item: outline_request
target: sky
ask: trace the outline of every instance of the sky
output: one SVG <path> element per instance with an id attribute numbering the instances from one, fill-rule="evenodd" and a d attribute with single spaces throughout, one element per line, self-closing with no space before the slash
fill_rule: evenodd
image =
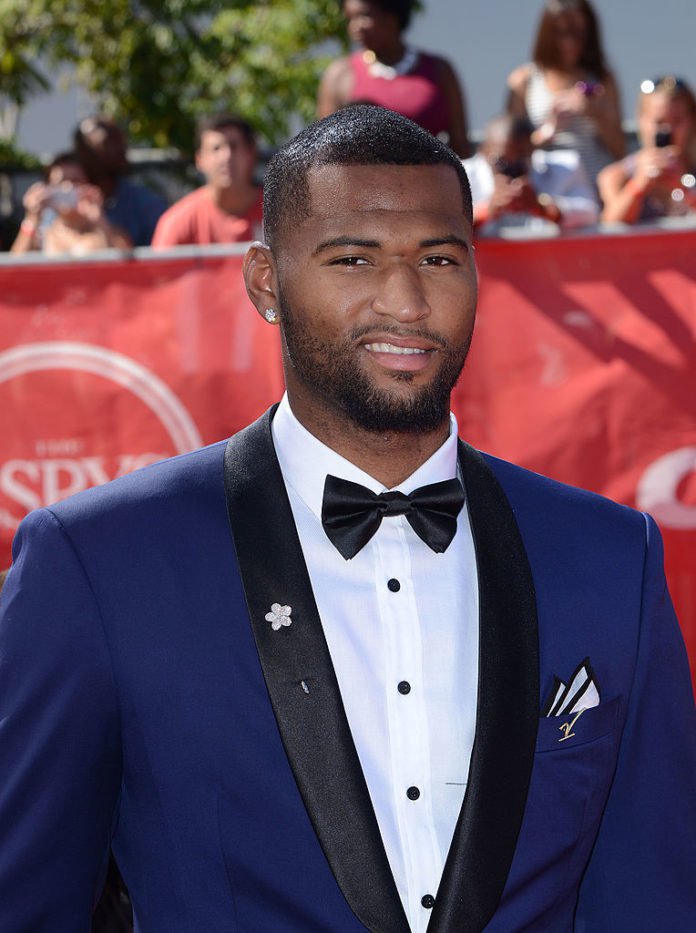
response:
<path id="1" fill-rule="evenodd" d="M 470 126 L 478 130 L 504 107 L 507 74 L 516 66 L 528 60 L 533 37 L 542 6 L 537 0 L 425 0 L 425 11 L 417 16 L 407 37 L 412 44 L 447 57 L 458 73 L 467 98 Z M 624 117 L 632 118 L 640 80 L 673 73 L 696 87 L 696 57 L 693 52 L 693 38 L 696 33 L 696 1 L 692 0 L 607 0 L 595 3 L 603 29 L 605 51 L 620 86 Z M 45 156 L 67 147 L 73 126 L 91 110 L 89 97 L 73 88 L 69 92 L 36 98 L 25 110 L 19 124 L 19 143 L 25 149 Z"/>

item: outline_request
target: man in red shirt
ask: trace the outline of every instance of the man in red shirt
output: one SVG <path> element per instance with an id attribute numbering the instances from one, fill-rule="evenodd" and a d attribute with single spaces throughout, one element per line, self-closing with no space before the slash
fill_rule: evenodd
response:
<path id="1" fill-rule="evenodd" d="M 197 126 L 195 164 L 205 178 L 205 185 L 185 196 L 160 217 L 151 246 L 161 249 L 181 245 L 243 242 L 261 238 L 262 212 L 262 191 L 252 180 L 257 157 L 256 143 L 253 128 L 243 119 L 230 115 L 220 114 L 203 118 Z"/>

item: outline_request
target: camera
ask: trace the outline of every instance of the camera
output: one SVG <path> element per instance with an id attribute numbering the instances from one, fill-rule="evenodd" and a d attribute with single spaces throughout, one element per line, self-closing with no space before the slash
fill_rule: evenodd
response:
<path id="1" fill-rule="evenodd" d="M 497 158 L 492 166 L 494 171 L 505 176 L 510 179 L 515 179 L 526 175 L 528 171 L 528 166 L 526 160 L 519 159 L 512 161 L 507 160 L 504 158 Z"/>
<path id="2" fill-rule="evenodd" d="M 52 186 L 49 190 L 49 197 L 46 205 L 60 213 L 72 210 L 77 206 L 78 200 L 78 191 L 74 188 Z"/>

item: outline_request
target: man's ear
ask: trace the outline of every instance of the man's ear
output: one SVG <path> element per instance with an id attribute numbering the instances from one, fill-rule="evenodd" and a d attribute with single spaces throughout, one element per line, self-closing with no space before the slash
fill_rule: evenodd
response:
<path id="1" fill-rule="evenodd" d="M 277 272 L 274 257 L 269 247 L 259 242 L 254 242 L 247 251 L 243 264 L 243 274 L 248 295 L 261 316 L 270 323 L 277 323 L 279 319 L 278 309 L 279 305 L 278 295 Z"/>

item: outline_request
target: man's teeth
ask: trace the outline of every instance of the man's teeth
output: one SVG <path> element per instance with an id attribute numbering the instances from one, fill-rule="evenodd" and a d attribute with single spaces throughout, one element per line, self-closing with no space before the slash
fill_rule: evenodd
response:
<path id="1" fill-rule="evenodd" d="M 397 346 L 387 343 L 373 343 L 371 344 L 366 344 L 366 349 L 372 352 L 402 354 L 409 355 L 426 353 L 427 351 L 423 349 L 412 347 L 403 347 Z"/>

